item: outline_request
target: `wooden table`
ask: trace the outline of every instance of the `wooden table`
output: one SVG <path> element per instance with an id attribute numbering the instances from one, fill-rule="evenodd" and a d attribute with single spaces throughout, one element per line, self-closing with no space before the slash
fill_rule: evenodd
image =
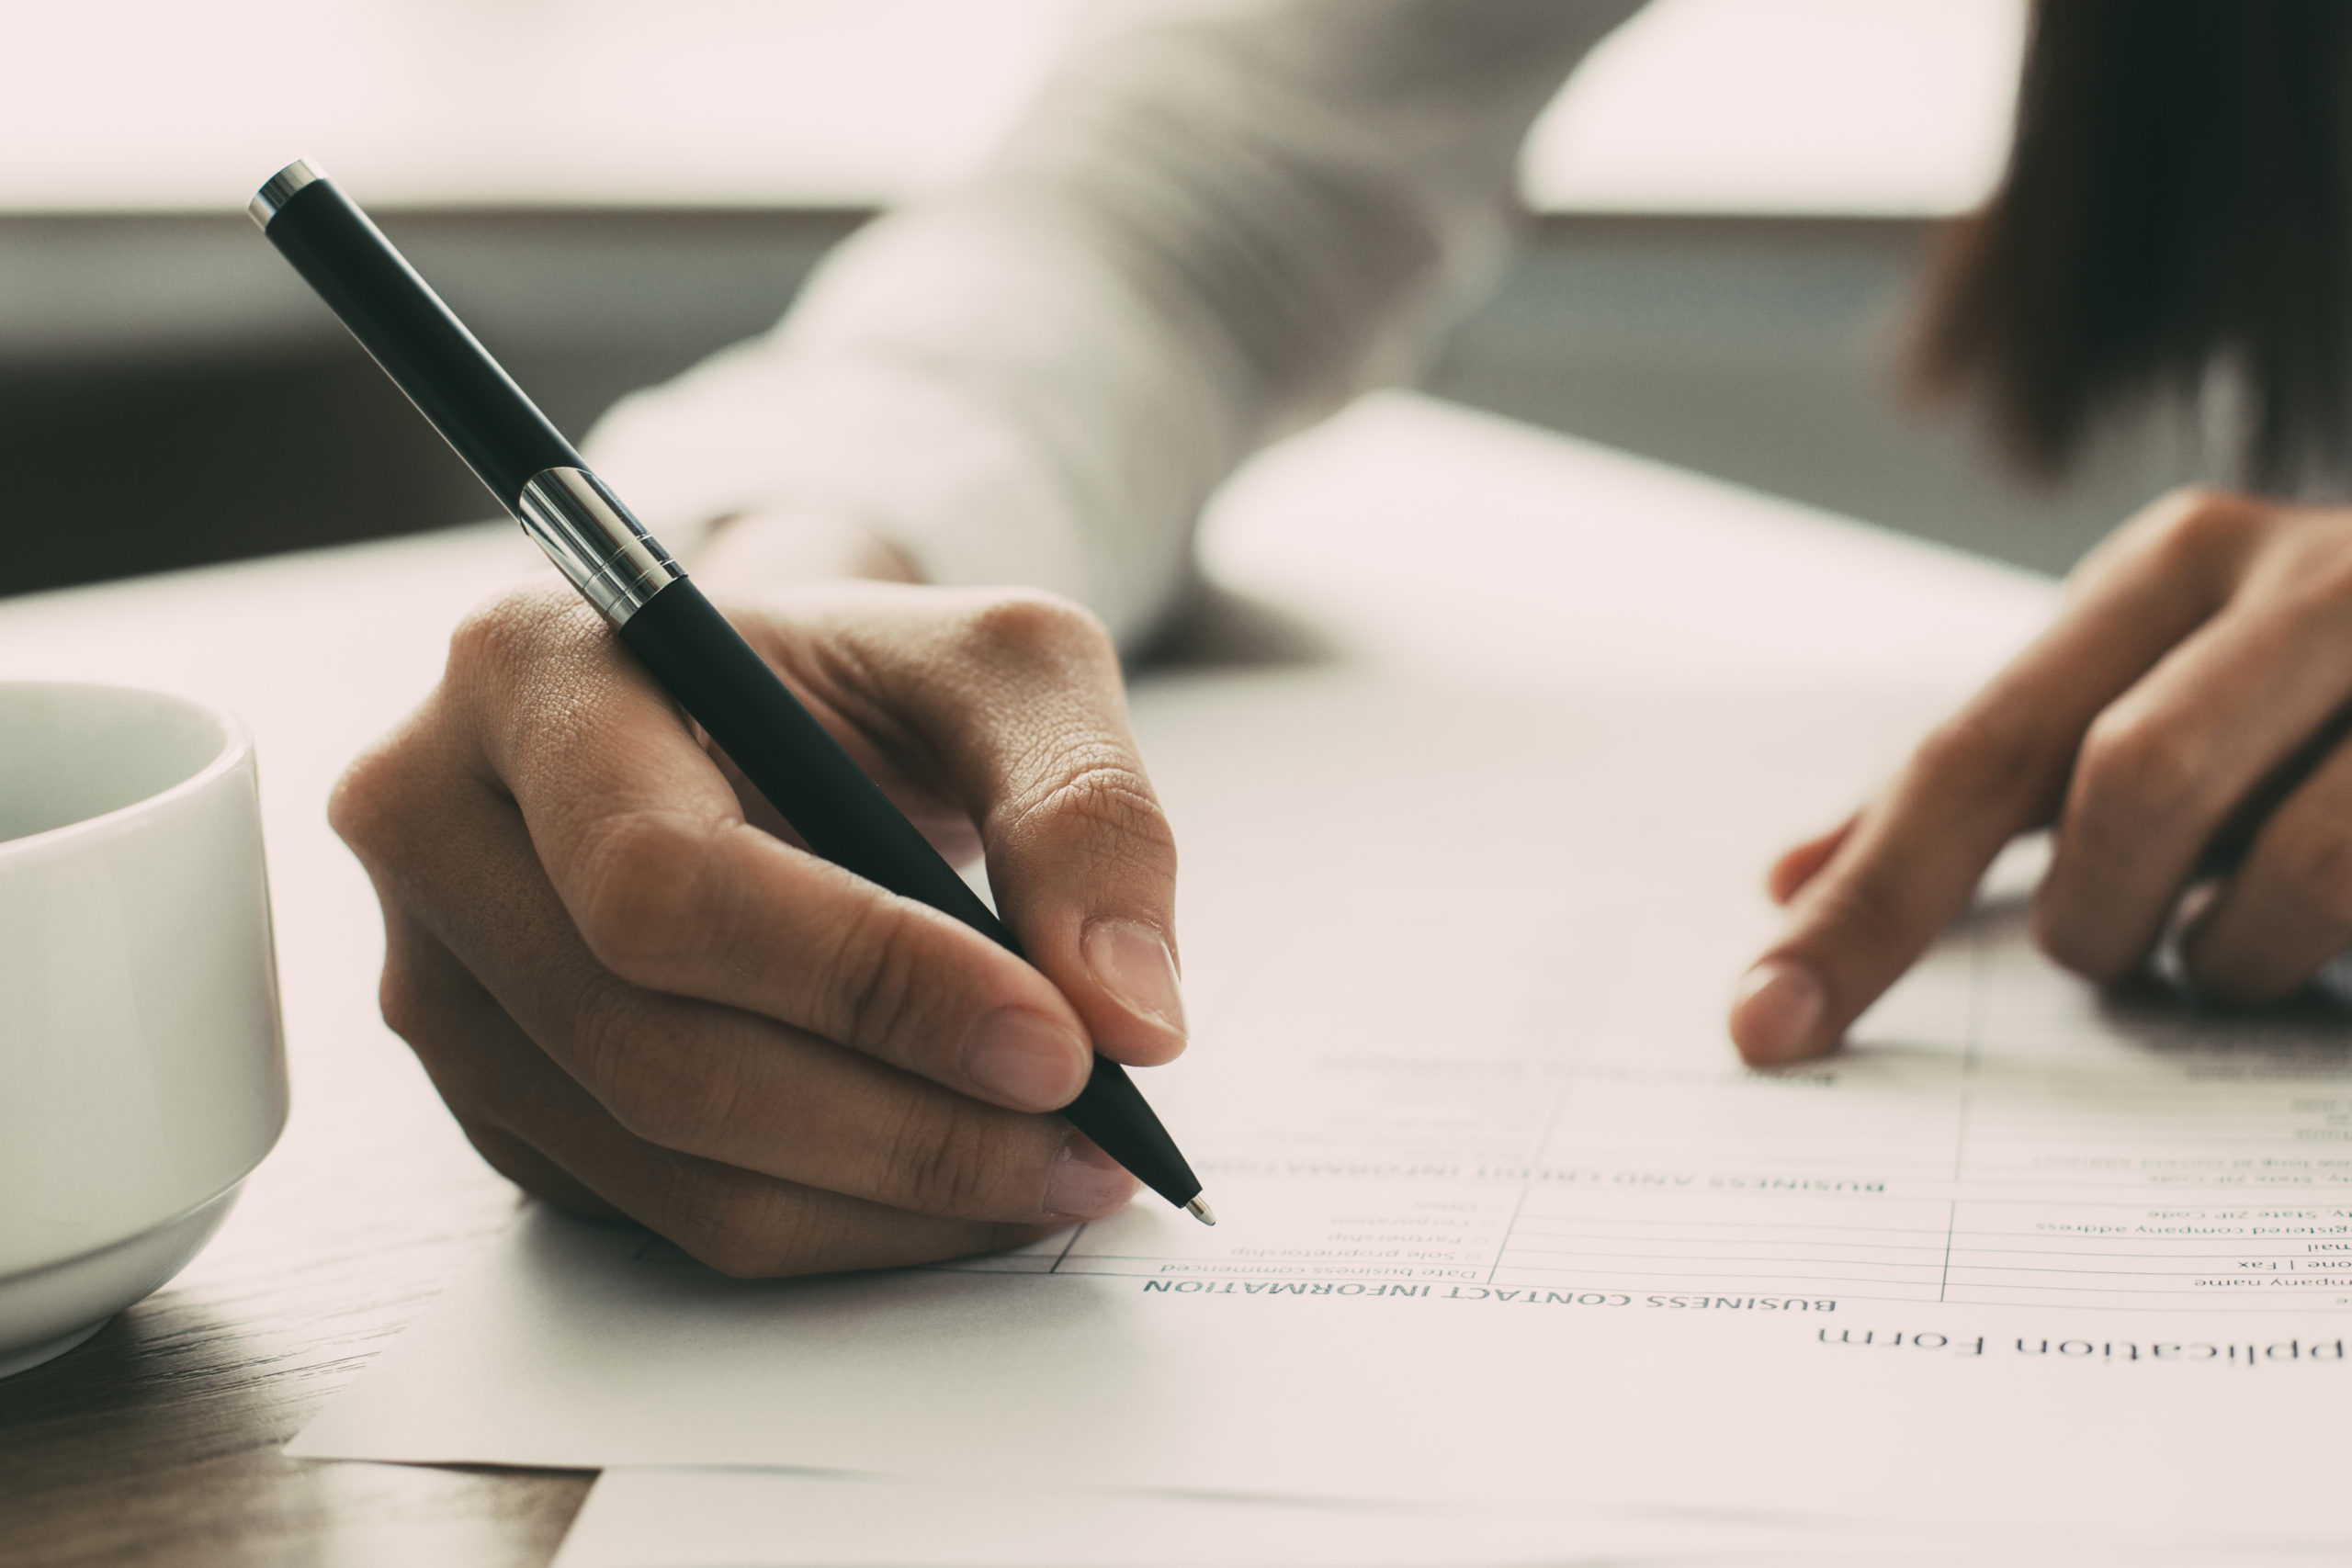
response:
<path id="1" fill-rule="evenodd" d="M 0 603 L 0 678 L 85 678 L 190 692 L 242 711 L 257 733 L 295 1098 L 291 1125 L 219 1238 L 181 1277 L 59 1360 L 0 1384 L 0 1562 L 31 1563 L 545 1563 L 587 1490 L 588 1475 L 294 1462 L 279 1447 L 436 1293 L 455 1268 L 514 1211 L 515 1192 L 474 1156 L 374 1004 L 381 935 L 366 878 L 324 827 L 323 800 L 343 763 L 428 688 L 461 611 L 537 564 L 518 533 L 502 525 Z M 1378 398 L 1245 473 L 1212 514 L 1203 551 L 1217 583 L 1166 654 L 1192 664 L 1328 659 L 1465 671 L 1490 682 L 1688 695 L 1869 687 L 1956 694 L 1985 672 L 2048 614 L 2043 581 L 1597 449 L 1406 396 Z"/>

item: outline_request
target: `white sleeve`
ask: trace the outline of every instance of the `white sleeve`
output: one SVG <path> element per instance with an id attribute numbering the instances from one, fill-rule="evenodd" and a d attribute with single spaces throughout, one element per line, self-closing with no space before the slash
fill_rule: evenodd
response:
<path id="1" fill-rule="evenodd" d="M 679 533 L 754 508 L 821 512 L 855 520 L 903 550 L 932 582 L 1035 584 L 1088 604 L 1130 645 L 1150 629 L 1187 580 L 1194 520 L 1212 490 L 1250 452 L 1381 382 L 1411 375 L 1438 331 L 1492 277 L 1515 213 L 1515 157 L 1530 124 L 1582 54 L 1639 6 L 1623 0 L 1165 0 L 1131 13 L 1075 53 L 988 168 L 966 187 L 871 224 L 828 259 L 780 328 L 618 405 L 593 433 L 592 458 L 657 530 Z"/>

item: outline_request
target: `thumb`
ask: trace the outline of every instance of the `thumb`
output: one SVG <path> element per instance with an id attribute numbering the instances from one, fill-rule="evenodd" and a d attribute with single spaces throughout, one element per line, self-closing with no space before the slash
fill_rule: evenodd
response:
<path id="1" fill-rule="evenodd" d="M 1188 1037 L 1172 919 L 1176 858 L 1172 835 L 1128 742 L 1118 756 L 1106 737 L 1048 765 L 1020 806 L 982 818 L 991 879 L 1000 908 L 1035 964 L 1070 999 L 1102 1054 L 1131 1065 L 1158 1065 L 1181 1054 Z"/>
<path id="2" fill-rule="evenodd" d="M 1187 1039 L 1174 934 L 1175 843 L 1131 735 L 1117 651 L 1097 619 L 1073 604 L 1044 594 L 927 591 L 945 613 L 898 646 L 905 660 L 868 660 L 936 760 L 949 787 L 979 828 L 997 907 L 1032 962 L 1069 1000 L 1102 1054 L 1129 1065 L 1158 1065 L 1180 1054 Z"/>

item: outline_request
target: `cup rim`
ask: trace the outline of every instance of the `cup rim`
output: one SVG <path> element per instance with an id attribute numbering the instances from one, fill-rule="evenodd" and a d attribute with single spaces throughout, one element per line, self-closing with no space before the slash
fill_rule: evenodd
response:
<path id="1" fill-rule="evenodd" d="M 17 838 L 0 840 L 0 863 L 61 844 L 77 836 L 99 834 L 141 813 L 150 812 L 179 798 L 198 793 L 222 775 L 237 769 L 254 749 L 252 732 L 242 717 L 229 708 L 180 693 L 110 682 L 16 679 L 0 679 L 0 696 L 13 690 L 123 694 L 176 704 L 217 722 L 223 737 L 220 749 L 204 766 L 168 787 L 105 812 Z"/>

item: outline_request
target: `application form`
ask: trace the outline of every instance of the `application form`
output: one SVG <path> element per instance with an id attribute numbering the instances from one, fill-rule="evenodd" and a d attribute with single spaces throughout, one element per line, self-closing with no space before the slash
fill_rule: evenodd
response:
<path id="1" fill-rule="evenodd" d="M 1724 713 L 1569 705 L 1550 736 L 1527 704 L 1464 715 L 1453 785 L 1367 756 L 1333 759 L 1314 848 L 1298 842 L 1306 803 L 1252 822 L 1216 818 L 1214 853 L 1234 853 L 1215 918 L 1188 920 L 1187 942 L 1230 944 L 1197 1009 L 1221 1068 L 1154 1087 L 1227 1221 L 1213 1230 L 1165 1224 L 1154 1204 L 961 1269 L 1139 1277 L 1172 1292 L 1416 1294 L 1453 1301 L 1605 1300 L 1656 1312 L 1849 1313 L 1863 1303 L 2288 1311 L 2352 1308 L 2352 1032 L 2342 1010 L 2320 1001 L 2250 1018 L 2193 1012 L 2156 988 L 2105 997 L 2040 959 L 2022 931 L 2030 856 L 1865 1020 L 1841 1055 L 1770 1074 L 1743 1070 L 1723 1034 L 1726 987 L 1769 936 L 1772 918 L 1746 886 L 1804 816 L 1788 767 L 1867 777 L 1874 720 L 1827 702 Z M 1347 795 L 1377 784 L 1383 802 L 1347 825 Z M 1330 728 L 1390 732 L 1371 712 L 1346 726 L 1325 699 Z M 1755 750 L 1777 728 L 1779 767 Z"/>
<path id="2" fill-rule="evenodd" d="M 1144 1086 L 1198 1168 L 1223 1223 L 1210 1231 L 1148 1201 L 1014 1253 L 883 1275 L 771 1284 L 722 1280 L 652 1237 L 538 1216 L 300 1438 L 310 1456 L 564 1465 L 768 1465 L 980 1483 L 1142 1487 L 1234 1497 L 1569 1506 L 1703 1507 L 2187 1541 L 2352 1541 L 2342 1412 L 2352 1401 L 2352 1058 L 2344 1015 L 2317 1001 L 2253 1017 L 2200 1013 L 2158 993 L 2100 995 L 2037 958 L 2002 881 L 1831 1058 L 1771 1074 L 1742 1069 L 1722 1033 L 1727 987 L 1773 927 L 1754 885 L 1770 850 L 1844 809 L 1901 751 L 1930 710 L 1892 699 L 1617 702 L 1565 692 L 1499 694 L 1309 671 L 1166 683 L 1138 694 L 1136 721 L 1186 853 L 1182 932 L 1196 1044 Z"/>

